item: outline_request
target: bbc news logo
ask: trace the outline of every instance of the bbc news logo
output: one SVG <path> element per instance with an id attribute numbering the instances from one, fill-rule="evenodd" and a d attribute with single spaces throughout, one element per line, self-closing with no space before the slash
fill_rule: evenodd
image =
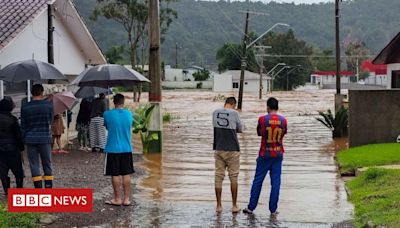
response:
<path id="1" fill-rule="evenodd" d="M 56 189 L 58 188 L 50 189 L 25 189 L 11 188 L 8 192 L 8 211 L 11 212 L 92 212 L 93 202 L 93 189 Z"/>

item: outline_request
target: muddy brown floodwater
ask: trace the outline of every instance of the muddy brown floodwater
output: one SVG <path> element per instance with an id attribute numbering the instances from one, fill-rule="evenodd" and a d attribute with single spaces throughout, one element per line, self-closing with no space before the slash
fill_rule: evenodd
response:
<path id="1" fill-rule="evenodd" d="M 288 132 L 284 141 L 286 153 L 284 157 L 278 223 L 270 225 L 268 207 L 269 189 L 269 177 L 265 179 L 259 205 L 254 216 L 248 216 L 241 213 L 236 215 L 230 213 L 230 202 L 229 177 L 225 179 L 223 192 L 224 212 L 220 215 L 215 214 L 214 177 L 214 162 L 212 146 L 213 134 L 211 115 L 213 110 L 224 105 L 222 101 L 213 102 L 213 98 L 218 94 L 210 92 L 192 92 L 172 91 L 164 92 L 163 109 L 175 117 L 170 123 L 164 126 L 164 145 L 162 155 L 145 155 L 143 160 L 135 164 L 148 172 L 141 177 L 135 179 L 134 204 L 131 215 L 110 224 L 104 224 L 105 227 L 212 227 L 331 227 L 335 224 L 351 219 L 352 207 L 347 201 L 343 183 L 337 172 L 334 159 L 335 151 L 345 144 L 332 142 L 331 132 L 318 123 L 315 119 L 318 110 L 326 110 L 333 107 L 333 91 L 317 91 L 274 92 L 273 96 L 280 100 L 280 111 L 288 120 Z M 256 133 L 257 117 L 265 112 L 265 100 L 260 101 L 256 94 L 245 94 L 241 118 L 245 126 L 245 132 L 240 134 L 241 156 L 241 169 L 239 177 L 239 186 L 238 203 L 243 208 L 247 206 L 251 184 L 253 179 L 260 140 Z M 140 153 L 139 140 L 134 140 L 136 153 Z M 228 93 L 224 96 L 236 95 Z"/>

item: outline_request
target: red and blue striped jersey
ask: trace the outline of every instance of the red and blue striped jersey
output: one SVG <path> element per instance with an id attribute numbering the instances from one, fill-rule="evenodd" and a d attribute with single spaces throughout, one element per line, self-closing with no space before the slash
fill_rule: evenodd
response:
<path id="1" fill-rule="evenodd" d="M 278 157 L 278 155 L 282 156 L 284 152 L 283 141 L 284 136 L 287 132 L 287 120 L 283 116 L 276 114 L 268 114 L 263 116 L 259 117 L 257 129 L 258 136 L 261 136 L 261 144 L 259 152 L 259 156 L 264 157 Z"/>

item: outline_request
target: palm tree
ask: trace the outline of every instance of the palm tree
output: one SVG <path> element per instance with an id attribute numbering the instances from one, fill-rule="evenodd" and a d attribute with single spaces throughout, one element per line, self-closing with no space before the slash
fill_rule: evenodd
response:
<path id="1" fill-rule="evenodd" d="M 315 118 L 321 123 L 332 131 L 332 134 L 333 138 L 345 137 L 348 136 L 348 111 L 346 108 L 342 107 L 334 116 L 332 112 L 329 108 L 326 113 L 322 112 L 318 112 L 321 117 Z"/>

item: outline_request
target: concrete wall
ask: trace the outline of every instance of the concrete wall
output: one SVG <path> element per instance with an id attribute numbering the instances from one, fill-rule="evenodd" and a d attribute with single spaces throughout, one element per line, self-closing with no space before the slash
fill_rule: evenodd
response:
<path id="1" fill-rule="evenodd" d="M 396 142 L 397 138 L 400 134 L 400 90 L 349 90 L 349 146 L 351 147 L 369 144 Z"/>
<path id="2" fill-rule="evenodd" d="M 387 75 L 375 75 L 375 73 L 371 73 L 369 77 L 365 79 L 365 84 L 372 85 L 381 85 L 386 87 L 387 85 Z"/>
<path id="3" fill-rule="evenodd" d="M 216 76 L 218 77 L 214 77 L 213 82 L 214 82 L 213 89 L 214 92 L 230 92 L 233 90 L 232 85 L 232 75 L 224 74 L 220 75 Z"/>
<path id="4" fill-rule="evenodd" d="M 212 89 L 213 87 L 213 81 L 180 81 L 182 82 L 176 81 L 163 81 L 162 84 L 162 86 L 167 88 L 184 89 L 196 89 L 198 83 L 202 83 L 202 89 Z"/>
<path id="5" fill-rule="evenodd" d="M 258 92 L 259 90 L 259 80 L 257 79 L 245 79 L 244 83 L 244 87 L 243 88 L 244 92 Z M 264 91 L 267 91 L 268 80 L 263 80 L 263 85 Z M 239 91 L 239 88 L 233 88 L 232 91 Z M 239 83 L 239 80 L 233 80 L 233 83 Z"/>
<path id="6" fill-rule="evenodd" d="M 184 81 L 183 69 L 168 68 L 166 69 L 165 70 L 165 81 Z"/>

